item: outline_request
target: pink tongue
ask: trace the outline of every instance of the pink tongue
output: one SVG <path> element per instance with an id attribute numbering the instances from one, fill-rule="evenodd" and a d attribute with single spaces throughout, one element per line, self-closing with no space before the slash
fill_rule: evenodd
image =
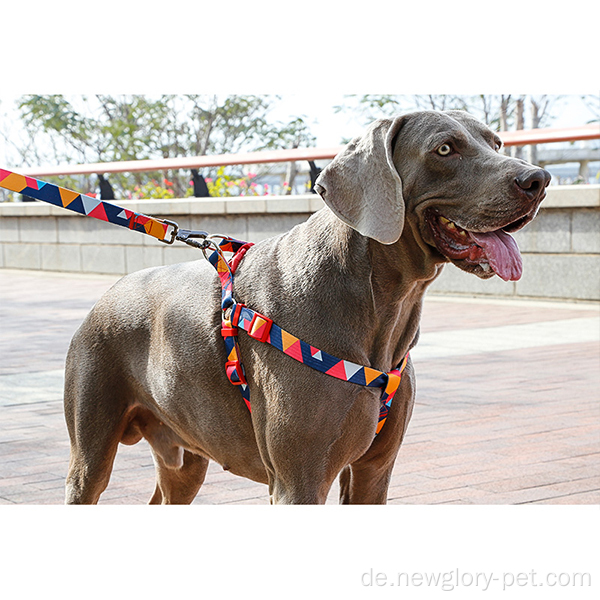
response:
<path id="1" fill-rule="evenodd" d="M 493 232 L 481 233 L 468 232 L 470 236 L 477 244 L 483 248 L 488 258 L 491 267 L 503 280 L 507 281 L 511 280 L 515 281 L 521 278 L 522 272 L 522 260 L 518 246 L 513 237 L 502 230 L 498 230 Z"/>

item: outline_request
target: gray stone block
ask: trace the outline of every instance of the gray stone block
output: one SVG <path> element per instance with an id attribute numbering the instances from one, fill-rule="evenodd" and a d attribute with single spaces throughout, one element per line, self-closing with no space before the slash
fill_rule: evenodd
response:
<path id="1" fill-rule="evenodd" d="M 41 248 L 40 244 L 12 243 L 14 244 L 4 244 L 4 267 L 18 269 L 41 269 Z"/>
<path id="2" fill-rule="evenodd" d="M 573 212 L 572 223 L 572 251 L 576 253 L 600 253 L 600 210 L 585 209 Z"/>
<path id="3" fill-rule="evenodd" d="M 563 252 L 569 252 L 571 248 L 571 239 L 570 235 L 571 221 L 571 211 L 567 210 L 544 210 L 539 213 L 537 217 L 523 229 L 513 234 L 513 235 L 519 246 L 521 252 L 548 252 L 552 253 Z"/>
<path id="4" fill-rule="evenodd" d="M 189 199 L 146 199 L 134 201 L 116 201 L 118 205 L 133 211 L 147 216 L 156 217 L 161 217 L 171 215 L 184 215 L 189 214 L 190 210 Z"/>
<path id="5" fill-rule="evenodd" d="M 288 231 L 298 224 L 306 221 L 310 214 L 297 213 L 299 214 L 283 214 L 268 216 L 257 215 L 248 217 L 248 226 L 247 241 L 257 242 L 279 235 Z"/>
<path id="6" fill-rule="evenodd" d="M 57 228 L 57 219 L 52 217 L 42 216 L 34 216 L 30 217 L 21 217 L 19 220 L 19 238 L 20 242 L 31 243 L 55 243 L 58 241 Z"/>
<path id="7" fill-rule="evenodd" d="M 78 272 L 82 271 L 80 245 L 54 244 L 43 244 L 41 247 L 41 268 L 44 270 L 72 272 Z"/>
<path id="8" fill-rule="evenodd" d="M 266 212 L 267 208 L 267 202 L 264 197 L 254 196 L 250 196 L 248 197 L 228 199 L 224 204 L 225 212 L 232 215 L 239 214 L 253 214 Z"/>
<path id="9" fill-rule="evenodd" d="M 47 203 L 39 201 L 34 202 L 10 202 L 0 203 L 0 214 L 7 217 L 14 216 L 50 216 L 53 206 Z"/>
<path id="10" fill-rule="evenodd" d="M 310 211 L 311 205 L 311 198 L 307 196 L 288 196 L 270 199 L 267 199 L 266 204 L 266 211 L 269 213 L 306 213 Z"/>
<path id="11" fill-rule="evenodd" d="M 190 207 L 190 214 L 197 215 L 221 215 L 226 213 L 225 205 L 225 200 L 216 198 L 204 199 L 197 198 L 195 199 L 190 199 L 189 205 Z"/>
<path id="12" fill-rule="evenodd" d="M 0 242 L 19 242 L 19 217 L 10 217 L 0 216 Z"/>
<path id="13" fill-rule="evenodd" d="M 442 273 L 433 283 L 429 288 L 430 293 L 449 293 L 486 295 L 501 296 L 513 296 L 515 292 L 515 287 L 514 282 L 506 282 L 495 276 L 484 281 L 475 275 L 465 272 L 461 270 L 453 264 L 448 264 L 444 266 Z"/>
<path id="14" fill-rule="evenodd" d="M 172 200 L 160 200 L 146 201 L 138 206 L 142 209 L 142 213 L 151 216 L 155 217 L 159 216 L 167 218 L 171 216 L 188 215 L 190 214 L 190 204 L 189 199 L 174 199 Z"/>
<path id="15" fill-rule="evenodd" d="M 600 185 L 592 184 L 594 185 L 552 185 L 547 188 L 547 197 L 543 202 L 542 206 L 547 208 L 550 207 L 596 207 L 600 206 Z"/>
<path id="16" fill-rule="evenodd" d="M 207 231 L 211 234 L 217 234 L 234 237 L 239 239 L 246 240 L 248 228 L 248 217 L 244 215 L 216 216 L 218 215 L 202 215 L 200 216 L 193 216 L 191 223 L 191 229 Z"/>
<path id="17" fill-rule="evenodd" d="M 126 274 L 125 259 L 125 247 L 113 245 L 95 245 L 87 244 L 81 246 L 81 258 L 82 270 L 86 272 L 113 274 Z"/>
<path id="18" fill-rule="evenodd" d="M 523 277 L 517 284 L 517 295 L 540 297 L 586 300 L 600 300 L 600 255 L 582 255 L 568 254 L 560 255 L 530 254 L 524 256 L 524 267 L 527 277 Z"/>
<path id="19" fill-rule="evenodd" d="M 73 244 L 101 244 L 132 245 L 139 244 L 141 240 L 136 240 L 135 232 L 132 233 L 129 229 L 95 219 L 82 217 L 78 219 L 68 218 L 59 218 L 57 227 L 58 231 L 58 240 L 60 243 Z"/>

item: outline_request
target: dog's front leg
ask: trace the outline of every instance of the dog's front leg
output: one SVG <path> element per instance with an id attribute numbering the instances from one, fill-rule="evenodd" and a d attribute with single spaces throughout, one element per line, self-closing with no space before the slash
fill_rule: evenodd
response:
<path id="1" fill-rule="evenodd" d="M 379 392 L 349 383 L 342 382 L 325 375 L 308 373 L 311 377 L 300 377 L 291 382 L 283 378 L 265 383 L 261 389 L 269 390 L 265 396 L 257 389 L 253 401 L 252 418 L 261 456 L 267 472 L 271 502 L 275 504 L 324 504 L 332 485 L 343 466 L 352 463 L 367 451 L 372 442 L 377 422 Z M 291 373 L 294 365 L 286 372 Z M 305 376 L 305 370 L 299 370 Z"/>
<path id="2" fill-rule="evenodd" d="M 380 432 L 367 452 L 356 461 L 346 467 L 341 471 L 339 479 L 340 487 L 340 504 L 383 504 L 387 502 L 388 490 L 395 461 L 412 413 L 415 396 L 415 376 L 410 357 L 407 366 L 403 374 L 401 383 L 395 395 L 388 418 Z"/>

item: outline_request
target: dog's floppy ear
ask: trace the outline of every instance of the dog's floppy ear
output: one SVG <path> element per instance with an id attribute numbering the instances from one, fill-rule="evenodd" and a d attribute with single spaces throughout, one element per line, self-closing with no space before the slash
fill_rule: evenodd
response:
<path id="1" fill-rule="evenodd" d="M 381 119 L 372 124 L 365 134 L 352 140 L 348 145 L 321 173 L 315 184 L 315 189 L 329 207 L 340 219 L 363 235 L 374 239 L 383 244 L 391 244 L 397 241 L 402 233 L 404 222 L 404 201 L 402 195 L 402 182 L 393 162 L 393 141 L 403 122 L 405 117 L 398 117 L 394 119 Z"/>

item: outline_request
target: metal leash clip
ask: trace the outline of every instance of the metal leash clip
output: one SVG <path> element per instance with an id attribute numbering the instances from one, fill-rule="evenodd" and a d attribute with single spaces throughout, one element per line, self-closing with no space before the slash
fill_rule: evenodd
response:
<path id="1" fill-rule="evenodd" d="M 179 229 L 175 237 L 177 240 L 199 249 L 203 250 L 208 246 L 207 240 L 208 232 L 202 231 L 195 231 L 189 230 Z"/>
<path id="2" fill-rule="evenodd" d="M 173 228 L 170 232 L 171 236 L 169 240 L 165 239 L 157 239 L 161 242 L 170 245 L 172 245 L 177 238 L 179 231 L 179 227 L 177 223 L 165 219 L 160 221 L 165 223 Z"/>

